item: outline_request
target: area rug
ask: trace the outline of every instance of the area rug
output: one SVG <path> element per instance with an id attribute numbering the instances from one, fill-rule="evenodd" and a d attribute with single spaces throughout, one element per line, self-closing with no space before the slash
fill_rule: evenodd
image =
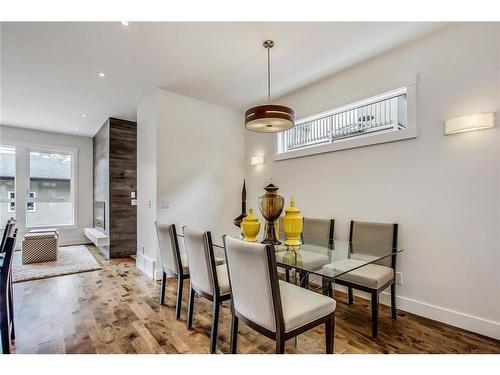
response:
<path id="1" fill-rule="evenodd" d="M 60 247 L 58 251 L 58 259 L 55 261 L 22 265 L 21 252 L 16 250 L 13 261 L 13 283 L 18 282 L 52 277 L 102 269 L 101 267 L 93 256 L 85 246 L 81 245 L 69 246 Z"/>

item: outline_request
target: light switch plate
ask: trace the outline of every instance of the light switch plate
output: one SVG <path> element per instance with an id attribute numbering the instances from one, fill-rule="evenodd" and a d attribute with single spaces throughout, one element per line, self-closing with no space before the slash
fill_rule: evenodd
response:
<path id="1" fill-rule="evenodd" d="M 132 192 L 131 193 L 131 198 L 134 199 L 136 198 L 136 192 L 134 191 Z"/>
<path id="2" fill-rule="evenodd" d="M 166 209 L 170 208 L 170 204 L 169 200 L 161 200 L 160 203 L 160 209 Z"/>
<path id="3" fill-rule="evenodd" d="M 131 205 L 133 206 L 137 206 L 137 200 L 136 199 L 132 199 L 131 201 Z"/>

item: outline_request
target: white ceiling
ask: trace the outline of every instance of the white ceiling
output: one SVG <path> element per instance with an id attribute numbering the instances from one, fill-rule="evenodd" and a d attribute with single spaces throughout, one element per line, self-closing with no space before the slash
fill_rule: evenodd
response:
<path id="1" fill-rule="evenodd" d="M 91 23 L 1 23 L 1 124 L 89 136 L 93 136 L 108 116 L 136 120 L 136 105 L 153 89 L 159 87 L 202 100 L 239 110 L 266 100 L 266 54 L 262 41 L 271 37 L 277 43 L 272 52 L 272 89 L 274 97 L 286 94 L 312 82 L 440 28 L 443 24 L 431 23 L 207 23 L 132 23 L 124 27 L 120 22 Z M 106 78 L 98 78 L 97 72 L 105 72 Z"/>

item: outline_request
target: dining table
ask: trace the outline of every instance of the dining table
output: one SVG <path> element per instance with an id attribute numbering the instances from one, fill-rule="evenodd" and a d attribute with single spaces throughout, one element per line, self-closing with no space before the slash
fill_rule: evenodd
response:
<path id="1" fill-rule="evenodd" d="M 280 243 L 273 245 L 277 268 L 284 269 L 287 280 L 303 287 L 321 286 L 323 294 L 332 296 L 336 279 L 350 272 L 361 269 L 366 265 L 375 263 L 380 264 L 391 263 L 391 258 L 404 251 L 399 247 L 383 246 L 371 243 L 361 243 L 336 239 L 330 240 L 322 237 L 306 236 L 301 237 L 302 244 L 298 247 L 289 247 L 284 244 L 285 238 L 277 236 Z M 239 239 L 244 238 L 238 228 L 232 228 L 210 230 L 210 236 L 216 257 L 225 262 L 224 249 L 224 235 Z M 263 232 L 257 238 L 257 242 L 263 241 Z M 181 240 L 183 235 L 180 230 L 177 234 Z"/>

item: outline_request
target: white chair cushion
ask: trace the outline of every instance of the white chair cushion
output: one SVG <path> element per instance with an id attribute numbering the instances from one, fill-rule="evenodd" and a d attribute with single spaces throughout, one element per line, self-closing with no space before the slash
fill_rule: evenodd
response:
<path id="1" fill-rule="evenodd" d="M 366 264 L 366 261 L 355 259 L 345 259 L 323 266 L 324 269 L 334 269 L 336 273 L 343 272 L 354 267 L 363 265 L 362 267 L 346 273 L 338 277 L 338 279 L 360 285 L 368 287 L 373 289 L 377 289 L 394 278 L 394 272 L 392 268 L 375 264 Z"/>
<path id="2" fill-rule="evenodd" d="M 291 252 L 284 251 L 276 253 L 276 261 L 280 263 L 286 263 L 286 257 L 289 256 L 293 259 L 291 265 L 295 265 L 299 267 L 303 267 L 312 270 L 320 268 L 331 261 L 327 255 L 311 251 L 299 250 L 296 256 Z"/>
<path id="3" fill-rule="evenodd" d="M 220 265 L 219 264 L 216 268 L 217 276 L 219 287 L 220 294 L 221 296 L 226 295 L 230 293 L 230 287 L 228 273 L 227 266 L 224 264 Z"/>
<path id="4" fill-rule="evenodd" d="M 336 301 L 329 297 L 323 295 L 297 286 L 283 281 L 279 281 L 280 293 L 282 302 L 283 314 L 285 326 L 285 331 L 288 332 L 305 325 L 311 322 L 327 315 L 335 311 L 336 305 Z"/>

